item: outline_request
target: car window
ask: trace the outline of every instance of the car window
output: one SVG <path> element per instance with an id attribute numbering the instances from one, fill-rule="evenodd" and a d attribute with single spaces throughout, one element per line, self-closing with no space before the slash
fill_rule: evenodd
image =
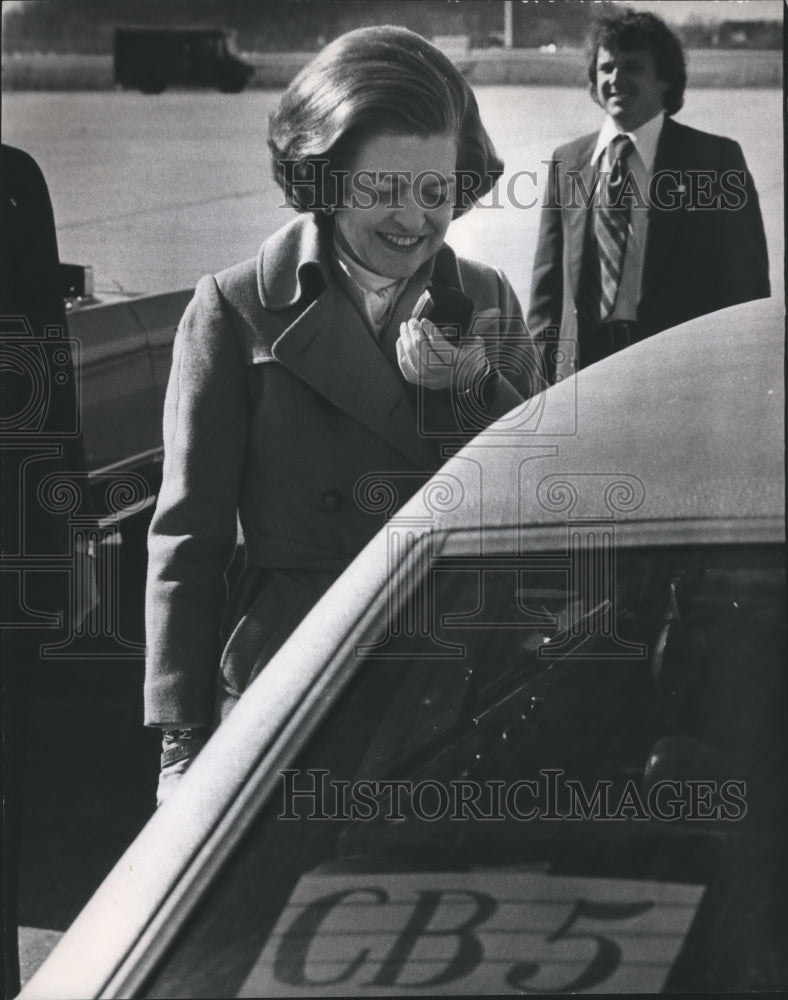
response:
<path id="1" fill-rule="evenodd" d="M 484 966 L 495 992 L 582 989 L 749 989 L 785 983 L 783 945 L 788 926 L 777 888 L 785 874 L 785 696 L 784 571 L 781 551 L 764 545 L 623 549 L 607 562 L 573 565 L 561 551 L 516 558 L 455 556 L 430 560 L 416 586 L 393 589 L 385 624 L 356 647 L 357 673 L 307 746 L 280 776 L 276 792 L 240 840 L 146 986 L 145 995 L 231 996 L 281 994 L 400 992 L 406 987 L 462 992 Z M 376 905 L 413 883 L 428 914 L 412 912 L 393 937 L 376 924 Z M 452 884 L 473 910 L 446 926 L 438 904 Z M 523 940 L 558 954 L 554 968 L 541 967 Z M 414 974 L 407 958 L 421 953 L 407 933 L 434 948 Z M 515 906 L 503 897 L 527 889 L 533 893 Z M 505 910 L 509 924 L 484 935 Z M 326 889 L 315 904 L 315 881 Z"/>

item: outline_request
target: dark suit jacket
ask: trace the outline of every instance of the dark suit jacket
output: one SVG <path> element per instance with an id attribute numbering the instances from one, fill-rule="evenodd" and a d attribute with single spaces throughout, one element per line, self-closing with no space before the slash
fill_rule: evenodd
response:
<path id="1" fill-rule="evenodd" d="M 657 147 L 652 184 L 640 299 L 636 313 L 642 338 L 716 309 L 770 295 L 766 242 L 757 194 L 739 145 L 730 139 L 689 128 L 666 117 Z M 593 190 L 594 173 L 590 161 L 599 133 L 592 133 L 557 149 L 553 157 L 535 257 L 528 325 L 532 336 L 545 343 L 545 328 L 560 328 L 561 338 L 576 339 L 582 368 L 583 340 L 590 332 L 580 309 L 583 256 L 589 210 L 581 192 Z M 702 179 L 692 171 L 700 171 L 710 179 Z M 563 376 L 572 371 L 558 367 Z"/>
<path id="2" fill-rule="evenodd" d="M 67 337 L 65 309 L 59 281 L 59 262 L 54 218 L 46 180 L 33 158 L 20 150 L 3 144 L 0 150 L 1 209 L 0 226 L 0 299 L 2 356 L 0 395 L 0 550 L 10 561 L 22 554 L 30 558 L 30 572 L 0 571 L 0 608 L 4 621 L 27 622 L 26 627 L 0 629 L 0 663 L 2 670 L 4 835 L 3 840 L 3 891 L 5 996 L 15 996 L 20 987 L 17 927 L 17 876 L 24 756 L 32 674 L 38 670 L 41 643 L 55 640 L 52 630 L 36 626 L 36 615 L 64 613 L 68 584 L 62 571 L 43 569 L 37 560 L 58 560 L 69 553 L 70 531 L 68 516 L 47 510 L 39 499 L 39 488 L 52 473 L 75 473 L 78 478 L 84 467 L 80 443 L 72 434 L 78 418 L 75 371 Z M 55 341 L 47 333 L 54 326 L 63 332 Z"/>
<path id="3" fill-rule="evenodd" d="M 270 238 L 255 258 L 200 282 L 178 330 L 165 406 L 163 483 L 150 532 L 147 625 L 146 723 L 208 724 L 212 721 L 218 667 L 226 687 L 241 691 L 320 594 L 380 528 L 390 510 L 376 512 L 355 501 L 356 485 L 370 472 L 390 479 L 402 503 L 442 464 L 437 446 L 420 432 L 409 385 L 383 352 L 333 273 L 326 253 L 326 236 L 310 217 L 300 217 Z M 522 338 L 523 319 L 511 286 L 497 270 L 459 258 L 445 245 L 436 256 L 432 282 L 463 288 L 479 309 L 499 309 L 506 320 L 496 332 L 501 340 Z M 249 571 L 257 574 L 252 598 L 225 647 L 220 636 L 225 597 L 224 571 L 235 550 L 237 516 L 243 528 Z M 511 381 L 509 367 L 487 402 L 489 420 L 516 406 L 529 392 Z M 398 301 L 388 327 L 391 333 L 409 316 L 420 289 L 408 286 Z"/>

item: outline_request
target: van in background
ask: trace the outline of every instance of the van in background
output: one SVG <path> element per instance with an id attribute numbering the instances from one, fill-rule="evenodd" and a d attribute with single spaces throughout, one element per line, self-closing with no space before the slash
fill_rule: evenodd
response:
<path id="1" fill-rule="evenodd" d="M 114 71 L 116 84 L 128 89 L 137 89 L 150 94 L 162 93 L 171 84 L 215 87 L 225 93 L 236 93 L 242 91 L 255 69 L 229 52 L 225 32 L 220 29 L 201 28 L 177 29 L 116 28 L 114 43 Z"/>

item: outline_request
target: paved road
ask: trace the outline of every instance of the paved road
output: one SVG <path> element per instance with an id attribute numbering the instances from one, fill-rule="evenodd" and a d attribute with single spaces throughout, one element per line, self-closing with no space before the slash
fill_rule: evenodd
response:
<path id="1" fill-rule="evenodd" d="M 8 93 L 2 109 L 3 141 L 21 146 L 36 157 L 47 177 L 54 205 L 62 260 L 94 265 L 97 289 L 154 293 L 192 287 L 199 277 L 256 254 L 260 241 L 293 216 L 272 179 L 265 142 L 268 115 L 279 97 L 275 92 L 255 91 L 234 95 L 182 91 L 151 97 L 128 93 Z M 543 162 L 558 145 L 599 125 L 599 110 L 586 93 L 572 88 L 496 86 L 477 89 L 481 115 L 508 168 L 497 189 L 499 207 L 478 208 L 450 227 L 449 242 L 459 252 L 504 269 L 524 304 L 528 299 L 541 200 L 547 176 Z M 783 195 L 782 98 L 780 90 L 713 90 L 691 90 L 677 119 L 692 126 L 731 136 L 741 142 L 761 196 L 771 257 L 772 282 L 777 286 L 783 275 Z M 524 175 L 520 171 L 534 171 L 536 183 Z"/>

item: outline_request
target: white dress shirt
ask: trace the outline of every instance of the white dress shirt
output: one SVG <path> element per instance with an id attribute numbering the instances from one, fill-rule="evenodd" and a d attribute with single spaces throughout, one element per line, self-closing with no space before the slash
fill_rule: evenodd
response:
<path id="1" fill-rule="evenodd" d="M 648 223 L 648 190 L 653 176 L 657 145 L 664 121 L 664 112 L 660 111 L 657 115 L 632 132 L 620 133 L 611 117 L 607 117 L 599 135 L 591 160 L 595 166 L 601 157 L 600 170 L 609 172 L 612 166 L 608 158 L 608 148 L 612 140 L 619 134 L 626 134 L 631 140 L 634 147 L 627 160 L 626 172 L 631 175 L 642 197 L 634 200 L 630 215 L 627 241 L 620 283 L 614 307 L 606 321 L 635 321 L 637 314 L 637 307 L 640 299 L 644 256 Z"/>

